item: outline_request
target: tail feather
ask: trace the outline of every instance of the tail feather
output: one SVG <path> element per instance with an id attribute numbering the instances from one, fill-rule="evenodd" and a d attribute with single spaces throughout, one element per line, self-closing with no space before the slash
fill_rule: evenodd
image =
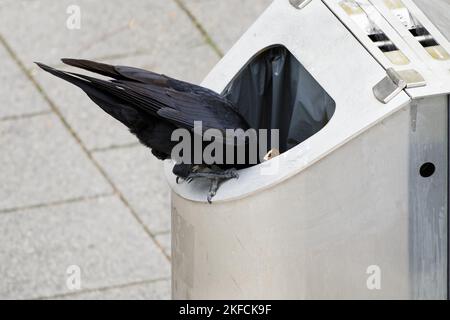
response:
<path id="1" fill-rule="evenodd" d="M 142 121 L 143 115 L 136 109 L 129 105 L 122 99 L 116 95 L 111 93 L 107 90 L 103 90 L 96 85 L 96 84 L 84 79 L 82 75 L 61 71 L 40 63 L 36 63 L 39 67 L 53 75 L 67 81 L 83 90 L 90 98 L 92 100 L 106 112 L 132 130 L 136 125 Z"/>
<path id="2" fill-rule="evenodd" d="M 76 73 L 67 72 L 67 74 L 83 79 L 94 85 L 98 88 L 108 92 L 116 97 L 125 101 L 129 104 L 156 115 L 161 108 L 168 107 L 163 102 L 157 99 L 158 96 L 156 92 L 153 92 L 153 97 L 148 95 L 149 92 L 144 92 L 140 90 L 138 85 L 134 83 L 126 81 L 107 81 Z"/>
<path id="3" fill-rule="evenodd" d="M 138 82 L 155 85 L 166 86 L 169 79 L 165 76 L 149 71 L 137 68 L 124 66 L 114 66 L 89 60 L 64 58 L 60 60 L 66 64 L 75 67 L 106 76 L 118 80 L 126 80 Z"/>
<path id="4" fill-rule="evenodd" d="M 89 71 L 95 73 L 97 73 L 109 77 L 119 80 L 125 80 L 126 78 L 117 71 L 114 66 L 102 63 L 100 63 L 88 60 L 78 59 L 73 59 L 65 58 L 60 61 L 68 65 Z"/>

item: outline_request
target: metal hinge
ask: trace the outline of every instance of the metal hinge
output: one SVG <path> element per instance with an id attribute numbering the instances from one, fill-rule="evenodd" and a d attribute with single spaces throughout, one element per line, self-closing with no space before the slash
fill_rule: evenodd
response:
<path id="1" fill-rule="evenodd" d="M 297 9 L 302 9 L 313 0 L 289 0 L 290 4 Z"/>
<path id="2" fill-rule="evenodd" d="M 373 91 L 376 98 L 381 102 L 386 104 L 390 101 L 396 96 L 404 89 L 409 88 L 421 87 L 426 85 L 426 81 L 420 73 L 413 69 L 397 71 L 391 67 L 386 70 L 387 76 L 374 86 Z"/>

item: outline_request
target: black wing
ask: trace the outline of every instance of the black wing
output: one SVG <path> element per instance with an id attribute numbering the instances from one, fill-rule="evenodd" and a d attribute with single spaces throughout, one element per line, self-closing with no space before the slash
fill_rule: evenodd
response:
<path id="1" fill-rule="evenodd" d="M 87 60 L 63 59 L 64 63 L 113 78 L 110 82 L 83 75 L 70 73 L 91 82 L 111 92 L 133 105 L 152 114 L 167 120 L 177 126 L 192 130 L 196 121 L 202 121 L 203 129 L 215 128 L 223 131 L 227 129 L 248 129 L 249 125 L 239 113 L 232 103 L 213 91 L 209 89 L 138 68 L 108 65 Z"/>

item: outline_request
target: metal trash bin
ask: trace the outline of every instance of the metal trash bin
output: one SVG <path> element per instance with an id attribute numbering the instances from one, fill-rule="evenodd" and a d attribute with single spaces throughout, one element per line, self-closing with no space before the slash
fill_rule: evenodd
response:
<path id="1" fill-rule="evenodd" d="M 276 0 L 219 63 L 202 84 L 233 99 L 255 125 L 263 118 L 267 125 L 281 125 L 284 130 L 284 153 L 270 161 L 241 171 L 239 179 L 224 182 L 211 205 L 206 202 L 207 183 L 177 184 L 171 172 L 173 163 L 166 163 L 166 172 L 172 191 L 172 276 L 173 298 L 180 299 L 301 299 L 321 298 L 446 299 L 448 292 L 448 114 L 450 87 L 450 44 L 443 34 L 450 34 L 449 20 L 439 20 L 439 27 L 433 24 L 437 11 L 426 11 L 426 1 L 419 1 L 423 11 L 411 0 L 326 0 L 302 1 Z M 261 110 L 265 98 L 250 87 L 248 79 L 262 74 L 250 69 L 263 60 L 269 66 L 277 62 L 268 59 L 276 50 L 283 58 L 297 60 L 281 66 L 298 69 L 289 72 L 280 88 L 304 97 L 289 99 L 281 94 L 280 102 Z M 269 79 L 265 83 L 273 93 L 278 72 L 264 73 Z M 373 276 L 378 276 L 375 287 L 370 282 Z M 270 117 L 260 117 L 269 110 Z M 276 174 L 264 172 L 275 168 Z"/>

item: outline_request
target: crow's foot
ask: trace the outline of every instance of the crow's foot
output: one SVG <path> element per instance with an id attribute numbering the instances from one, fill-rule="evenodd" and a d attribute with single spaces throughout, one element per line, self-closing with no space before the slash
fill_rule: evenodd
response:
<path id="1" fill-rule="evenodd" d="M 190 182 L 191 181 L 195 179 L 202 178 L 210 179 L 212 180 L 217 179 L 222 180 L 235 179 L 239 178 L 239 175 L 236 169 L 231 169 L 227 170 L 220 170 L 202 171 L 192 172 L 187 176 L 186 181 Z"/>
<path id="2" fill-rule="evenodd" d="M 211 203 L 214 196 L 216 195 L 220 185 L 223 181 L 231 179 L 238 179 L 239 175 L 236 169 L 222 170 L 218 168 L 208 168 L 205 170 L 197 170 L 190 173 L 184 180 L 189 183 L 196 179 L 207 179 L 211 182 L 209 190 L 207 197 L 207 202 Z"/>

